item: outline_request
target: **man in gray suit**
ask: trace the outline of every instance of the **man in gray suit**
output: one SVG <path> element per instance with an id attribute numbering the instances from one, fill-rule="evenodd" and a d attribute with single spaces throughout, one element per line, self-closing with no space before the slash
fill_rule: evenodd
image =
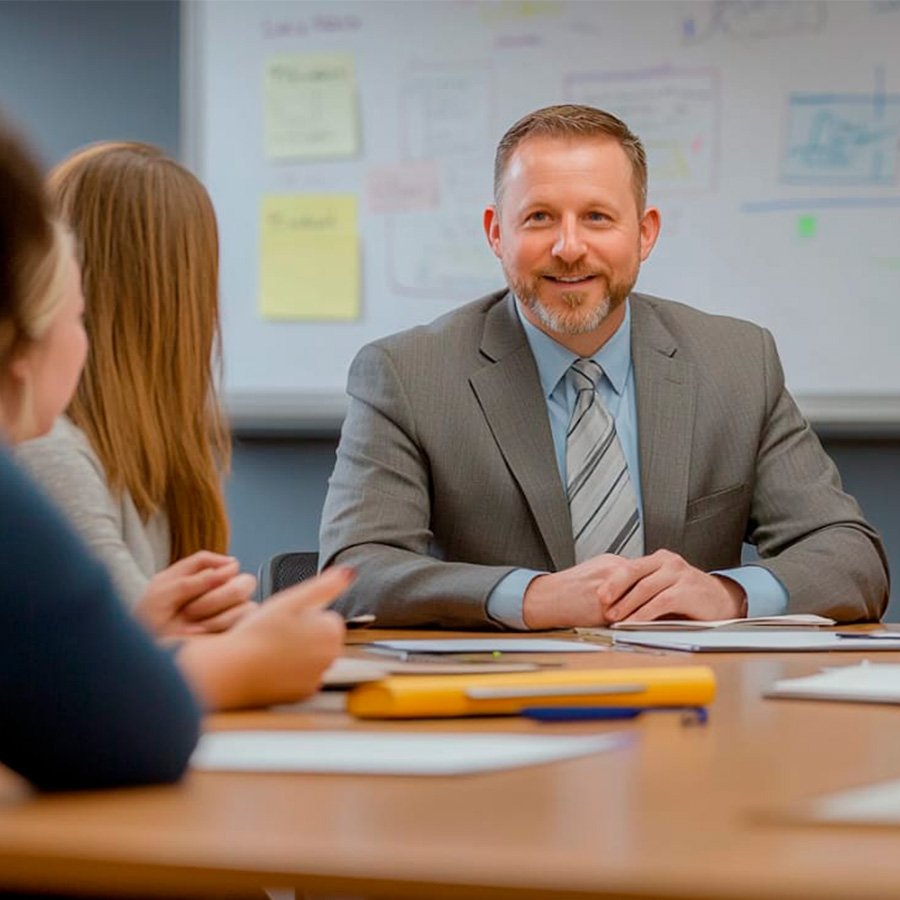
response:
<path id="1" fill-rule="evenodd" d="M 346 613 L 372 612 L 383 626 L 555 628 L 677 616 L 706 619 L 800 611 L 826 614 L 843 621 L 878 619 L 889 596 L 883 548 L 787 391 L 771 334 L 756 326 L 632 291 L 641 263 L 650 255 L 660 228 L 659 211 L 646 205 L 647 164 L 641 143 L 619 119 L 588 106 L 557 106 L 531 113 L 510 128 L 497 149 L 494 204 L 483 213 L 486 236 L 504 271 L 509 288 L 469 304 L 437 321 L 365 346 L 351 365 L 348 386 L 350 402 L 323 515 L 320 546 L 322 564 L 356 566 L 359 580 L 338 606 Z M 755 544 L 760 560 L 741 566 L 742 543 Z"/>

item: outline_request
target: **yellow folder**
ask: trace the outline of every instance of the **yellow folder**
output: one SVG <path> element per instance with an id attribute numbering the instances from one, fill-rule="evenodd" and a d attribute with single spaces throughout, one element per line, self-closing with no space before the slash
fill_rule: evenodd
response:
<path id="1" fill-rule="evenodd" d="M 400 676 L 359 685 L 348 694 L 348 711 L 359 718 L 402 718 L 513 714 L 528 706 L 606 705 L 611 706 L 704 706 L 715 696 L 715 675 L 708 666 L 679 666 L 675 667 L 579 669 L 488 675 Z"/>

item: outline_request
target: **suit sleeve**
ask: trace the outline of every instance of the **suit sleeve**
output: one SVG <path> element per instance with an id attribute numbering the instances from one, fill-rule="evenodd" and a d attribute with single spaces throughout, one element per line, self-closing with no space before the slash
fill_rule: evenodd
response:
<path id="1" fill-rule="evenodd" d="M 431 527 L 431 488 L 428 457 L 417 434 L 413 409 L 402 381 L 387 351 L 375 344 L 363 348 L 352 363 L 348 379 L 350 402 L 323 511 L 320 539 L 321 567 L 338 563 L 355 567 L 359 573 L 355 585 L 336 605 L 345 614 L 373 613 L 381 626 L 434 626 L 464 628 L 498 628 L 486 611 L 487 598 L 496 584 L 513 569 L 509 566 L 490 566 L 441 561 L 429 554 L 434 542 Z"/>
<path id="2" fill-rule="evenodd" d="M 843 491 L 837 470 L 785 387 L 783 373 L 771 335 L 764 331 L 764 358 L 768 413 L 759 444 L 748 541 L 756 545 L 761 558 L 759 564 L 775 574 L 789 593 L 788 612 L 815 612 L 843 622 L 878 620 L 885 611 L 889 595 L 888 569 L 884 549 L 876 531 L 865 520 L 856 501 Z"/>
<path id="3" fill-rule="evenodd" d="M 169 654 L 157 648 L 116 598 L 107 575 L 47 500 L 16 469 L 7 456 L 0 451 L 0 643 L 0 683 L 4 687 L 0 705 L 0 761 L 44 790 L 80 789 L 174 781 L 182 775 L 198 736 L 199 708 Z"/>

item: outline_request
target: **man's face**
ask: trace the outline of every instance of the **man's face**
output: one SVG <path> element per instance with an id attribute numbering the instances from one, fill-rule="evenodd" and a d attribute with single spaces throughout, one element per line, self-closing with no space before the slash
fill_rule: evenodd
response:
<path id="1" fill-rule="evenodd" d="M 509 287 L 522 302 L 527 319 L 552 336 L 582 335 L 594 332 L 610 317 L 616 328 L 624 312 L 623 303 L 634 286 L 641 262 L 647 258 L 658 234 L 659 218 L 655 208 L 639 214 L 633 186 L 631 163 L 617 142 L 605 137 L 568 138 L 537 136 L 525 139 L 515 150 L 507 167 L 499 206 L 486 209 L 484 224 L 489 243 L 502 264 Z"/>

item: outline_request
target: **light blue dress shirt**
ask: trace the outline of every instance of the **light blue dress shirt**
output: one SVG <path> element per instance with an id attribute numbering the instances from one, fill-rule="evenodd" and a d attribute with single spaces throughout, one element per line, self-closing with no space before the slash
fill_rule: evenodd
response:
<path id="1" fill-rule="evenodd" d="M 631 357 L 631 319 L 630 302 L 626 302 L 625 317 L 617 332 L 592 356 L 605 374 L 598 386 L 598 392 L 605 409 L 613 416 L 640 512 L 643 519 L 635 381 Z M 578 357 L 535 326 L 523 316 L 517 301 L 516 308 L 536 363 L 546 403 L 557 462 L 562 484 L 566 483 L 566 434 L 577 393 L 564 374 Z M 759 566 L 746 565 L 739 568 L 716 571 L 741 585 L 747 595 L 749 616 L 782 615 L 787 608 L 788 594 L 781 582 L 769 571 Z M 518 568 L 500 581 L 488 597 L 487 612 L 491 618 L 507 627 L 525 629 L 522 609 L 525 590 L 533 578 L 546 573 Z"/>

